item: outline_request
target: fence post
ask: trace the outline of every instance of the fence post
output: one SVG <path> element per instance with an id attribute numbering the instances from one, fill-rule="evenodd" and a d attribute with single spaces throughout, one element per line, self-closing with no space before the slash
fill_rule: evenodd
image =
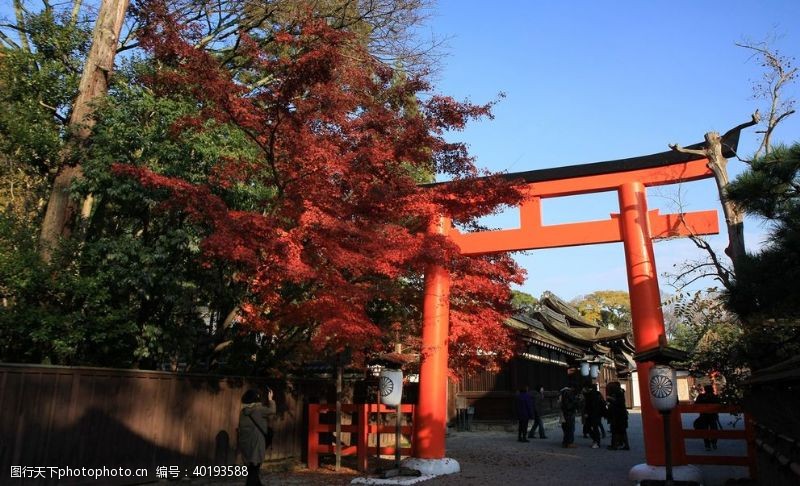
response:
<path id="1" fill-rule="evenodd" d="M 357 453 L 358 469 L 361 473 L 367 471 L 368 461 L 368 404 L 364 403 L 358 405 L 357 411 L 358 415 L 357 444 Z"/>
<path id="2" fill-rule="evenodd" d="M 676 440 L 681 444 L 675 449 L 679 456 L 676 460 L 677 463 L 682 464 L 688 464 L 685 442 L 686 438 L 684 434 L 685 429 L 683 427 L 683 413 L 685 413 L 682 409 L 681 403 L 679 402 L 678 406 L 672 411 L 677 413 L 678 420 L 677 420 L 679 427 L 675 431 L 677 436 Z"/>
<path id="3" fill-rule="evenodd" d="M 318 427 L 319 425 L 319 404 L 309 404 L 308 407 L 309 422 L 308 437 L 308 460 L 307 458 L 308 469 L 313 470 L 318 469 L 319 462 L 318 461 L 319 435 Z"/>
<path id="4" fill-rule="evenodd" d="M 748 462 L 749 462 L 748 466 L 749 474 L 751 480 L 756 480 L 757 474 L 757 463 L 754 425 L 750 414 L 742 412 L 744 419 L 744 426 L 746 439 Z"/>
<path id="5" fill-rule="evenodd" d="M 409 445 L 408 450 L 408 455 L 413 457 L 413 409 L 414 411 L 413 404 L 402 404 L 400 409 L 402 412 L 402 417 L 404 422 L 410 428 L 411 432 L 408 437 L 408 441 Z M 406 422 L 406 417 L 407 413 L 409 416 Z"/>

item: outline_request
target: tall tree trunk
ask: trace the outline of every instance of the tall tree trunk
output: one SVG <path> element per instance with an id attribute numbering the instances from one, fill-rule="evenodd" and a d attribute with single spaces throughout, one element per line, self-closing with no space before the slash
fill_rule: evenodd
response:
<path id="1" fill-rule="evenodd" d="M 714 175 L 726 224 L 728 236 L 728 247 L 724 250 L 732 262 L 735 275 L 737 268 L 746 252 L 745 245 L 743 224 L 744 218 L 744 211 L 727 196 L 727 187 L 730 182 L 727 167 L 728 162 L 723 153 L 720 135 L 716 132 L 710 132 L 705 135 L 705 140 L 707 144 L 706 152 L 709 160 L 708 165 Z"/>
<path id="2" fill-rule="evenodd" d="M 702 156 L 708 160 L 707 165 L 714 175 L 718 193 L 724 216 L 728 235 L 728 245 L 725 251 L 732 263 L 734 276 L 746 253 L 743 224 L 744 220 L 744 211 L 727 196 L 727 187 L 730 181 L 727 169 L 728 161 L 723 154 L 722 137 L 716 132 L 709 132 L 705 134 L 705 146 L 701 149 L 687 149 L 675 144 L 670 144 L 671 148 L 678 152 Z M 721 266 L 717 257 L 707 242 L 698 238 L 693 238 L 696 244 L 708 252 L 714 263 L 721 281 L 727 289 L 731 282 L 730 273 Z M 757 124 L 759 119 L 758 112 L 755 112 L 751 121 L 736 127 L 740 129 Z"/>
<path id="3" fill-rule="evenodd" d="M 88 139 L 93 123 L 93 101 L 107 93 L 109 77 L 112 71 L 119 37 L 130 0 L 102 0 L 93 34 L 93 43 L 86 61 L 77 96 L 69 122 L 69 127 L 73 132 L 74 139 L 66 145 L 61 155 L 64 163 L 57 173 L 48 203 L 40 235 L 40 254 L 45 261 L 49 261 L 60 237 L 69 237 L 72 232 L 77 211 L 76 202 L 71 199 L 69 189 L 74 180 L 82 178 L 83 173 L 80 162 L 74 163 L 67 162 L 74 147 L 83 143 Z M 91 209 L 91 199 L 85 201 L 82 212 L 87 216 Z"/>
<path id="4" fill-rule="evenodd" d="M 24 25 L 24 12 L 23 5 L 21 0 L 14 0 L 14 8 L 16 19 L 17 24 L 21 29 Z M 19 36 L 20 45 L 25 53 L 30 53 L 30 46 L 26 34 L 22 33 Z"/>

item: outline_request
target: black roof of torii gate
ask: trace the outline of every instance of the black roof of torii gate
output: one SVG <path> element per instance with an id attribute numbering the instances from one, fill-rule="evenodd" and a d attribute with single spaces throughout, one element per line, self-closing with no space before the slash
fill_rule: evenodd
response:
<path id="1" fill-rule="evenodd" d="M 488 177 L 499 177 L 527 182 L 537 182 L 566 179 L 660 167 L 687 162 L 700 159 L 699 155 L 685 153 L 675 150 L 670 150 L 659 153 L 629 158 L 598 162 L 533 170 L 520 172 L 499 174 Z M 757 115 L 753 114 L 753 120 L 739 125 L 726 132 L 721 138 L 724 158 L 736 157 L 741 130 L 757 123 Z M 684 147 L 685 149 L 700 150 L 706 148 L 707 142 L 702 142 Z M 420 184 L 429 187 L 450 183 L 448 181 Z M 487 177 L 478 177 L 477 179 L 484 179 Z"/>
<path id="2" fill-rule="evenodd" d="M 512 173 L 500 174 L 500 177 L 528 182 L 539 182 L 613 173 L 660 167 L 692 161 L 702 158 L 698 155 L 680 152 L 676 150 L 670 150 L 665 152 L 623 159 L 541 169 Z M 728 131 L 722 137 L 723 156 L 727 158 L 736 156 L 741 130 L 754 124 L 753 122 L 747 122 Z M 685 147 L 687 149 L 701 150 L 707 146 L 706 141 Z"/>

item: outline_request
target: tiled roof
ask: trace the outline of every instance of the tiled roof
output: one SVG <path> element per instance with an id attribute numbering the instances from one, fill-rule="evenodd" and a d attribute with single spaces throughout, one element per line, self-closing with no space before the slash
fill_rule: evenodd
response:
<path id="1" fill-rule="evenodd" d="M 527 342 L 544 348 L 558 351 L 574 358 L 578 358 L 588 354 L 613 358 L 618 371 L 622 372 L 636 367 L 625 353 L 631 353 L 633 349 L 630 340 L 630 332 L 608 329 L 584 319 L 575 308 L 552 293 L 546 292 L 533 312 L 515 316 L 507 320 L 506 324 L 517 332 Z M 523 352 L 522 357 L 534 356 Z"/>
<path id="2" fill-rule="evenodd" d="M 585 348 L 577 344 L 561 339 L 548 331 L 542 322 L 529 316 L 518 315 L 511 318 L 506 321 L 506 325 L 521 331 L 531 341 L 545 348 L 556 350 L 568 355 L 576 357 L 583 355 Z"/>

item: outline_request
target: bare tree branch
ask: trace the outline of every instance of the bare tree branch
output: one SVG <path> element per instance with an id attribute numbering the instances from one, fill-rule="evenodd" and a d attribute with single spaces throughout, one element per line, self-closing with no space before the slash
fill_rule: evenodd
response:
<path id="1" fill-rule="evenodd" d="M 669 144 L 670 149 L 678 152 L 701 156 L 708 160 L 707 165 L 714 175 L 726 223 L 729 243 L 725 251 L 733 263 L 734 271 L 737 265 L 746 254 L 743 227 L 744 215 L 743 210 L 727 196 L 727 187 L 729 183 L 729 177 L 727 169 L 727 160 L 723 154 L 722 139 L 717 132 L 707 132 L 705 136 L 705 144 L 703 149 L 685 149 L 676 144 Z M 758 111 L 751 116 L 751 121 L 742 126 L 751 126 L 758 117 Z M 730 280 L 727 276 L 720 274 L 721 281 Z"/>
<path id="2" fill-rule="evenodd" d="M 792 65 L 793 59 L 779 54 L 777 50 L 770 47 L 767 42 L 755 43 L 751 42 L 735 43 L 739 47 L 753 51 L 753 55 L 767 70 L 762 77 L 763 84 L 758 83 L 754 84 L 754 98 L 768 100 L 769 108 L 765 122 L 767 127 L 761 132 L 763 136 L 761 143 L 754 154 L 754 158 L 770 153 L 772 149 L 772 136 L 774 131 L 783 120 L 795 112 L 793 99 L 783 99 L 783 92 L 787 85 L 796 79 L 798 72 L 798 68 Z"/>
<path id="3" fill-rule="evenodd" d="M 678 144 L 668 144 L 668 147 L 674 151 L 681 153 L 696 155 L 706 157 L 707 155 L 705 150 L 691 149 L 687 149 Z"/>
<path id="4" fill-rule="evenodd" d="M 39 100 L 38 103 L 52 112 L 55 117 L 63 123 L 66 123 L 68 120 L 68 118 L 58 113 L 58 108 L 55 107 L 47 104 L 41 100 Z"/>
<path id="5" fill-rule="evenodd" d="M 6 46 L 10 48 L 15 50 L 20 49 L 20 46 L 4 33 L 0 30 L 0 41 L 6 44 Z"/>

